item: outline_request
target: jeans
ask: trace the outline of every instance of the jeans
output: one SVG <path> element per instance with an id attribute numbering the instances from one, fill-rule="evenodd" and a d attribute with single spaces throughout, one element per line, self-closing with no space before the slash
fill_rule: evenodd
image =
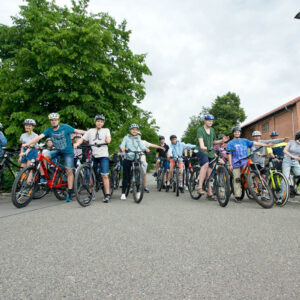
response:
<path id="1" fill-rule="evenodd" d="M 300 166 L 299 162 L 295 160 L 288 156 L 289 157 L 284 157 L 282 165 L 282 171 L 285 176 L 288 180 L 290 185 L 292 184 L 289 179 L 290 175 L 291 168 L 295 176 L 300 176 Z"/>

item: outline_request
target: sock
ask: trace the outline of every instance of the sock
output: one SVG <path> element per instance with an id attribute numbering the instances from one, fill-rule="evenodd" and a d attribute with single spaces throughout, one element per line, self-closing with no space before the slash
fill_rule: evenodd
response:
<path id="1" fill-rule="evenodd" d="M 71 199 L 72 196 L 72 189 L 68 189 L 68 194 Z"/>
<path id="2" fill-rule="evenodd" d="M 110 194 L 105 194 L 105 197 L 110 197 Z"/>

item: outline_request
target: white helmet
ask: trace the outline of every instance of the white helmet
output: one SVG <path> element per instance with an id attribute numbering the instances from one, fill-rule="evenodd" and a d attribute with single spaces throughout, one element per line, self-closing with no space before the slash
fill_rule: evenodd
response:
<path id="1" fill-rule="evenodd" d="M 48 116 L 48 117 L 50 120 L 53 119 L 58 119 L 59 120 L 60 119 L 60 115 L 57 113 L 50 113 Z"/>
<path id="2" fill-rule="evenodd" d="M 262 135 L 260 131 L 253 131 L 252 133 L 252 137 L 259 136 L 261 136 Z"/>
<path id="3" fill-rule="evenodd" d="M 31 119 L 25 119 L 24 124 L 25 125 L 31 125 L 36 126 L 36 124 L 35 120 Z"/>

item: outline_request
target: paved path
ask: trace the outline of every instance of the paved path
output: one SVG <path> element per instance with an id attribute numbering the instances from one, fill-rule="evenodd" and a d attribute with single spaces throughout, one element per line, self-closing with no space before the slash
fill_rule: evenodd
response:
<path id="1" fill-rule="evenodd" d="M 8 199 L 0 199 L 0 231 L 1 235 L 0 252 L 0 299 L 300 299 L 300 203 L 289 203 L 283 208 L 275 207 L 270 210 L 261 209 L 255 202 L 247 200 L 240 204 L 230 202 L 226 208 L 221 208 L 216 202 L 203 199 L 196 201 L 191 199 L 187 193 L 177 198 L 173 193 L 155 192 L 153 179 L 149 176 L 151 191 L 139 205 L 134 203 L 131 196 L 125 201 L 119 201 L 119 193 L 114 195 L 111 203 L 105 204 L 98 199 L 89 207 L 81 208 L 75 200 L 71 203 L 60 202 L 52 197 L 34 201 L 25 209 L 15 209 Z"/>

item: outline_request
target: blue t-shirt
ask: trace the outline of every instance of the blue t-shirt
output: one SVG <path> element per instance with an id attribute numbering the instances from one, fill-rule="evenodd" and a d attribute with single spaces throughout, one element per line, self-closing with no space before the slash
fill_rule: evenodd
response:
<path id="1" fill-rule="evenodd" d="M 53 130 L 53 128 L 51 127 L 45 130 L 43 133 L 45 136 L 51 138 L 52 141 L 56 150 L 60 151 L 62 153 L 73 153 L 73 149 L 72 142 L 70 135 L 71 134 L 76 130 L 72 127 L 66 124 L 60 124 L 58 130 Z"/>
<path id="2" fill-rule="evenodd" d="M 240 161 L 239 160 L 243 158 L 248 156 L 248 149 L 252 147 L 254 142 L 251 141 L 247 139 L 241 138 L 236 140 L 232 140 L 228 143 L 227 150 L 228 153 L 232 154 L 232 162 L 233 168 L 238 168 L 243 166 L 247 163 L 248 159 L 244 159 Z M 230 150 L 234 150 L 235 151 L 230 151 Z M 238 163 L 236 162 L 239 161 Z"/>

